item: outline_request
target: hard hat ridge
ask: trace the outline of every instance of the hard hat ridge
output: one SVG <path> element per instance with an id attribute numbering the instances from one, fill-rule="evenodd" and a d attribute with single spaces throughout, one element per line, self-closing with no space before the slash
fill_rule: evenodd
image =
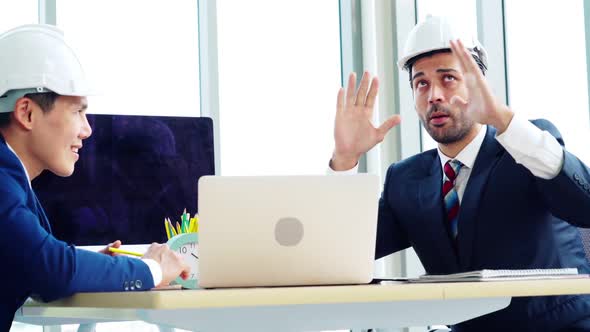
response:
<path id="1" fill-rule="evenodd" d="M 461 39 L 464 44 L 471 52 L 484 72 L 487 67 L 487 54 L 485 50 L 473 33 L 468 32 L 453 25 L 446 17 L 428 15 L 425 20 L 419 23 L 411 30 L 407 39 L 405 45 L 402 55 L 397 64 L 401 69 L 409 71 L 409 66 L 413 63 L 412 59 L 424 54 L 441 50 L 450 49 L 450 40 Z"/>
<path id="2" fill-rule="evenodd" d="M 21 26 L 0 34 L 0 113 L 13 112 L 14 102 L 25 94 L 33 92 L 40 93 L 52 91 L 60 95 L 75 96 L 86 96 L 94 94 L 86 78 L 82 67 L 76 55 L 66 42 L 62 31 L 54 26 L 42 24 L 34 24 Z"/>

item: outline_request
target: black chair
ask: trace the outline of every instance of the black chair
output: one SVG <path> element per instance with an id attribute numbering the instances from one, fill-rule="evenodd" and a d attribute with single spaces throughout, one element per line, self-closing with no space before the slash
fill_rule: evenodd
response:
<path id="1" fill-rule="evenodd" d="M 578 228 L 581 238 L 586 256 L 587 259 L 590 263 L 590 228 Z"/>

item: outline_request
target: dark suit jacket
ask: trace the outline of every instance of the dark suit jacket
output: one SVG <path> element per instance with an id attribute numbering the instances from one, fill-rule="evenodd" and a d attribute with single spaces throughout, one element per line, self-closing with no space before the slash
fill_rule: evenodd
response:
<path id="1" fill-rule="evenodd" d="M 152 275 L 147 265 L 139 260 L 125 257 L 113 257 L 76 248 L 54 238 L 51 234 L 51 229 L 42 207 L 30 187 L 23 168 L 19 160 L 8 148 L 2 136 L 0 136 L 0 255 L 2 295 L 0 299 L 0 331 L 9 331 L 15 312 L 29 296 L 35 295 L 48 302 L 78 292 L 140 290 L 148 290 L 154 287 Z"/>
<path id="2" fill-rule="evenodd" d="M 590 273 L 590 268 L 585 256 L 580 236 L 576 226 L 590 227 L 590 170 L 575 156 L 564 150 L 565 161 L 561 170 L 555 178 L 547 180 L 536 177 L 522 165 L 516 163 L 512 157 L 495 139 L 496 129 L 490 126 L 478 154 L 462 199 L 458 223 L 458 253 L 454 250 L 444 222 L 441 164 L 436 149 L 413 156 L 389 167 L 379 207 L 376 258 L 413 246 L 428 274 L 445 274 L 484 269 L 520 269 L 577 267 L 580 273 Z M 590 297 L 586 295 L 544 297 L 514 298 L 508 308 L 454 326 L 453 331 L 551 331 L 565 327 L 579 319 L 590 316 Z M 563 141 L 557 129 L 548 120 L 534 120 L 536 126 L 551 133 L 563 147 Z"/>

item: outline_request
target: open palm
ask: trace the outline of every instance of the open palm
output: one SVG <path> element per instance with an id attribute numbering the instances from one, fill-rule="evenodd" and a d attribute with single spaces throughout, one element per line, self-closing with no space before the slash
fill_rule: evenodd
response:
<path id="1" fill-rule="evenodd" d="M 365 73 L 362 78 L 357 92 L 355 88 L 356 84 L 356 74 L 352 73 L 349 77 L 346 93 L 342 87 L 338 93 L 337 108 L 334 133 L 335 143 L 335 149 L 332 161 L 334 170 L 348 169 L 352 168 L 358 161 L 361 155 L 369 150 L 383 140 L 388 131 L 394 126 L 400 123 L 400 117 L 395 115 L 385 121 L 379 128 L 375 128 L 371 122 L 376 98 L 378 91 L 378 80 L 376 77 L 371 80 L 369 73 Z"/>
<path id="2" fill-rule="evenodd" d="M 465 100 L 458 96 L 452 96 L 450 103 L 458 106 L 468 114 L 475 121 L 482 124 L 489 124 L 498 127 L 502 117 L 502 113 L 507 111 L 507 107 L 498 101 L 492 92 L 484 76 L 476 62 L 460 40 L 450 42 L 452 51 L 457 57 L 462 68 L 468 92 L 469 100 Z"/>

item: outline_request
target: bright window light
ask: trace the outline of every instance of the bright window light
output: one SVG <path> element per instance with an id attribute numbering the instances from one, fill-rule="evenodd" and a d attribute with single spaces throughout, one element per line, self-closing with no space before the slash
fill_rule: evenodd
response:
<path id="1" fill-rule="evenodd" d="M 218 14 L 221 174 L 228 175 L 315 174 L 325 174 L 334 145 L 333 130 L 337 91 L 341 84 L 340 61 L 339 8 L 338 1 L 303 0 L 291 2 L 267 0 L 235 1 L 231 0 L 217 0 Z"/>
<path id="2" fill-rule="evenodd" d="M 0 3 L 0 33 L 24 24 L 34 24 L 38 23 L 38 0 L 2 0 Z"/>
<path id="3" fill-rule="evenodd" d="M 147 1 L 137 0 L 57 0 L 57 25 L 64 30 L 66 38 L 78 54 L 87 74 L 101 94 L 90 99 L 89 113 L 144 115 L 199 116 L 198 19 L 197 1 L 191 0 L 166 1 L 162 0 Z"/>
<path id="4" fill-rule="evenodd" d="M 590 150 L 587 145 L 590 140 L 590 114 L 588 102 L 588 91 L 583 1 L 562 1 L 558 2 L 542 1 L 534 1 L 534 15 L 531 15 L 531 1 L 507 1 L 505 5 L 509 92 L 510 106 L 515 112 L 523 114 L 529 119 L 544 118 L 554 123 L 560 131 L 565 141 L 567 150 L 571 151 L 587 164 L 590 164 Z"/>

